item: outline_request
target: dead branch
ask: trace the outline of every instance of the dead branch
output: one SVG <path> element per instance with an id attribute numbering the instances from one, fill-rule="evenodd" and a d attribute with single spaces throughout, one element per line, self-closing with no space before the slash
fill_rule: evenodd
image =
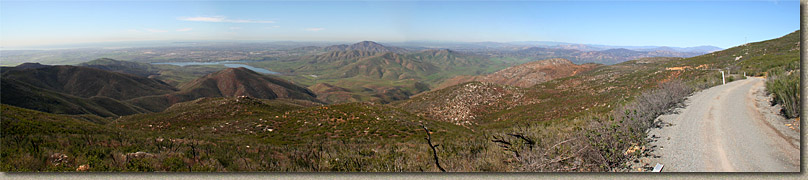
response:
<path id="1" fill-rule="evenodd" d="M 439 146 L 437 145 L 433 145 L 431 141 L 431 136 L 429 131 L 425 125 L 423 124 L 421 124 L 421 125 L 425 132 L 427 136 L 425 139 L 427 140 L 429 146 L 432 150 L 436 166 L 443 172 L 447 172 L 446 171 L 444 168 L 443 169 L 439 163 L 439 159 L 437 155 L 436 150 L 435 148 Z"/>
<path id="2" fill-rule="evenodd" d="M 514 134 L 508 133 L 510 134 L 506 134 L 523 140 L 527 143 L 525 144 L 528 144 L 530 149 L 532 150 L 533 146 L 535 145 L 535 141 L 520 134 Z"/>
<path id="3" fill-rule="evenodd" d="M 498 137 L 495 135 L 491 137 L 494 139 L 490 141 L 493 141 L 491 142 L 499 143 L 499 147 L 500 146 L 507 149 L 508 147 L 512 145 L 510 142 L 506 141 L 502 138 Z"/>
<path id="4" fill-rule="evenodd" d="M 504 139 L 505 138 L 498 137 L 495 135 L 494 134 L 492 142 L 499 143 L 496 145 L 498 145 L 503 148 L 507 151 L 509 151 L 513 152 L 515 157 L 518 158 L 522 157 L 521 156 L 518 151 L 518 150 L 512 147 L 512 143 L 509 142 Z"/>

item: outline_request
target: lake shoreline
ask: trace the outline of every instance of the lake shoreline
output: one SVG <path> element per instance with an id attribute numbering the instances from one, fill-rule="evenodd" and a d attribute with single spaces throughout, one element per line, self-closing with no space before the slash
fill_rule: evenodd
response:
<path id="1" fill-rule="evenodd" d="M 249 62 L 247 61 L 219 61 L 217 62 L 161 62 L 149 63 L 152 64 L 162 64 L 173 65 L 182 67 L 186 66 L 201 65 L 222 65 L 228 68 L 236 68 L 243 67 L 248 69 L 259 73 L 266 74 L 280 75 L 280 73 L 261 68 L 254 67 L 246 64 L 240 64 L 242 63 Z"/>

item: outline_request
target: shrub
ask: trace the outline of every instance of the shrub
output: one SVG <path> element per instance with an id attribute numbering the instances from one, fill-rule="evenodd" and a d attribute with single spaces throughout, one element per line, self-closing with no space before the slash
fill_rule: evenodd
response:
<path id="1" fill-rule="evenodd" d="M 596 154 L 589 156 L 602 158 L 591 159 L 591 161 L 601 161 L 605 170 L 610 170 L 614 168 L 618 168 L 637 154 L 624 153 L 633 146 L 638 146 L 645 143 L 645 139 L 650 128 L 659 126 L 655 121 L 658 116 L 671 112 L 675 108 L 681 106 L 683 101 L 695 90 L 679 80 L 672 81 L 660 84 L 658 88 L 645 92 L 640 95 L 632 102 L 612 111 L 612 116 L 604 120 L 597 120 L 592 122 L 592 127 L 586 135 L 593 149 Z"/>
<path id="2" fill-rule="evenodd" d="M 800 93 L 799 84 L 800 82 L 799 71 L 784 72 L 781 70 L 774 69 L 770 71 L 767 79 L 766 86 L 767 92 L 773 96 L 773 100 L 775 104 L 780 104 L 782 107 L 782 114 L 788 118 L 795 118 L 800 116 Z"/>
<path id="3" fill-rule="evenodd" d="M 520 126 L 515 127 L 508 133 L 495 133 L 490 140 L 511 155 L 511 159 L 516 161 L 516 169 L 520 171 L 619 171 L 629 161 L 643 152 L 637 151 L 627 154 L 627 150 L 635 146 L 640 146 L 646 143 L 647 132 L 651 128 L 657 126 L 655 120 L 658 116 L 669 112 L 680 105 L 695 90 L 680 80 L 675 80 L 662 83 L 655 89 L 642 93 L 630 103 L 614 109 L 607 117 L 593 118 L 582 125 L 571 123 L 575 128 L 559 128 L 565 124 L 544 124 Z"/>
<path id="4" fill-rule="evenodd" d="M 146 171 L 150 172 L 154 171 L 154 167 L 155 167 L 151 158 L 133 158 L 128 160 L 126 166 L 127 170 L 142 172 Z"/>
<path id="5" fill-rule="evenodd" d="M 185 163 L 181 157 L 168 157 L 164 159 L 162 163 L 163 168 L 167 171 L 172 171 L 174 172 L 179 171 L 186 170 L 188 169 Z"/>
<path id="6" fill-rule="evenodd" d="M 616 108 L 612 113 L 612 116 L 617 118 L 622 124 L 630 125 L 635 128 L 641 130 L 646 130 L 654 125 L 654 119 L 658 116 L 668 112 L 674 108 L 681 105 L 685 98 L 695 90 L 684 83 L 678 80 L 672 81 L 660 84 L 658 88 L 641 94 L 631 103 L 620 108 Z"/>

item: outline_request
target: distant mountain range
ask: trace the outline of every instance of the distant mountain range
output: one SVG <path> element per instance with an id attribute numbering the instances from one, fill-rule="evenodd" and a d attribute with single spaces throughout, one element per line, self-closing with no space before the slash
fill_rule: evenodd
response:
<path id="1" fill-rule="evenodd" d="M 587 52 L 621 48 L 641 52 L 669 52 L 686 53 L 682 57 L 711 52 L 720 49 L 712 46 L 682 47 L 650 46 L 624 46 L 596 45 L 539 41 L 513 42 L 435 42 L 425 41 L 391 42 L 378 43 L 371 41 L 365 41 L 357 43 L 323 42 L 289 42 L 285 41 L 277 42 L 242 41 L 230 42 L 199 41 L 197 42 L 159 42 L 151 43 L 139 42 L 137 46 L 117 45 L 126 43 L 103 43 L 93 46 L 68 49 L 64 48 L 47 50 L 11 50 L 3 49 L 0 58 L 0 64 L 7 66 L 14 66 L 27 62 L 37 62 L 47 64 L 74 65 L 85 62 L 90 59 L 97 59 L 103 57 L 120 60 L 140 62 L 201 62 L 246 60 L 253 61 L 276 60 L 334 51 L 342 51 L 383 52 L 406 53 L 432 49 L 450 49 L 454 51 L 483 54 L 494 53 L 502 53 L 536 47 L 545 48 L 549 51 L 566 50 L 575 50 Z M 562 57 L 548 57 L 552 58 L 565 58 L 577 63 L 587 62 L 597 62 L 582 57 L 580 62 L 576 58 Z M 613 62 L 622 62 L 626 59 L 618 59 Z"/>
<path id="2" fill-rule="evenodd" d="M 539 47 L 532 47 L 510 51 L 489 51 L 485 54 L 495 57 L 506 58 L 537 59 L 541 59 L 560 58 L 567 59 L 575 63 L 596 63 L 609 65 L 623 62 L 635 59 L 650 57 L 691 57 L 701 55 L 707 52 L 685 52 L 658 50 L 656 51 L 639 51 L 620 48 L 616 49 L 610 49 L 598 51 L 587 51 L 572 49 L 559 49 Z"/>
<path id="3" fill-rule="evenodd" d="M 413 41 L 411 42 L 390 42 L 385 44 L 396 46 L 405 47 L 409 49 L 414 49 L 425 48 L 429 49 L 442 48 L 460 50 L 473 50 L 477 51 L 482 50 L 510 50 L 534 47 L 539 47 L 551 49 L 567 49 L 585 51 L 599 51 L 611 49 L 626 49 L 638 51 L 663 51 L 686 52 L 707 53 L 715 51 L 722 50 L 722 48 L 713 46 L 676 47 L 666 46 L 628 46 L 587 44 L 560 42 L 548 41 L 525 41 L 503 42 L 441 42 L 419 41 Z"/>
<path id="4" fill-rule="evenodd" d="M 372 41 L 363 41 L 354 44 L 348 45 L 337 45 L 329 46 L 322 48 L 326 51 L 349 51 L 353 50 L 360 51 L 376 53 L 383 52 L 388 52 L 403 53 L 408 51 L 403 48 L 389 46 L 385 46 Z"/>
<path id="5" fill-rule="evenodd" d="M 508 44 L 522 45 L 529 46 L 535 46 L 548 48 L 561 49 L 571 49 L 585 51 L 600 51 L 610 49 L 626 49 L 638 51 L 665 51 L 682 52 L 686 52 L 707 53 L 715 51 L 722 50 L 722 48 L 711 46 L 678 47 L 662 46 L 627 46 L 605 45 L 582 44 L 561 42 L 545 41 L 519 41 L 517 42 L 509 42 Z"/>
<path id="6" fill-rule="evenodd" d="M 568 59 L 575 63 L 590 63 L 613 64 L 635 59 L 649 57 L 691 57 L 722 49 L 712 46 L 684 47 L 686 48 L 659 46 L 619 46 L 597 45 L 578 44 L 558 42 L 534 41 L 502 43 L 496 42 L 450 43 L 413 42 L 399 43 L 390 43 L 386 46 L 372 41 L 364 41 L 349 45 L 337 45 L 322 47 L 303 47 L 295 50 L 302 50 L 326 52 L 327 57 L 352 55 L 356 58 L 357 52 L 364 52 L 370 55 L 381 52 L 390 52 L 404 54 L 423 51 L 433 51 L 440 50 L 456 52 L 462 52 L 467 56 L 475 55 L 479 58 L 517 58 L 522 59 L 516 64 L 543 59 L 558 58 Z M 342 53 L 335 56 L 335 53 Z M 354 51 L 349 53 L 344 51 Z"/>
<path id="7" fill-rule="evenodd" d="M 223 43 L 220 50 L 215 45 L 207 44 L 203 47 L 192 48 L 190 52 L 202 52 L 209 53 L 224 50 L 234 55 L 271 53 L 287 55 L 248 64 L 286 74 L 282 77 L 256 78 L 264 75 L 256 75 L 239 69 L 217 72 L 220 68 L 198 66 L 179 68 L 133 61 L 122 61 L 106 58 L 80 63 L 75 67 L 68 66 L 84 77 L 104 76 L 110 78 L 117 76 L 113 72 L 130 76 L 140 82 L 156 82 L 161 85 L 141 84 L 80 84 L 94 81 L 78 78 L 64 81 L 58 86 L 53 85 L 54 77 L 67 78 L 49 72 L 51 77 L 43 77 L 45 72 L 26 75 L 4 74 L 4 79 L 17 78 L 5 85 L 22 82 L 42 90 L 78 98 L 105 97 L 117 101 L 124 106 L 133 106 L 126 113 L 134 113 L 144 111 L 160 111 L 175 103 L 203 97 L 224 97 L 245 95 L 260 98 L 293 98 L 332 103 L 374 100 L 389 102 L 405 99 L 412 95 L 453 84 L 475 80 L 507 81 L 516 86 L 526 86 L 582 70 L 575 66 L 569 71 L 545 74 L 525 71 L 523 75 L 539 78 L 528 82 L 494 73 L 507 67 L 546 59 L 561 58 L 576 64 L 592 63 L 613 64 L 629 60 L 648 57 L 689 57 L 704 54 L 698 50 L 710 50 L 711 47 L 677 48 L 657 47 L 630 47 L 645 50 L 615 49 L 595 50 L 611 47 L 605 46 L 547 42 L 528 42 L 506 43 L 489 42 L 442 44 L 421 46 L 415 44 L 389 43 L 383 44 L 371 41 L 363 41 L 358 43 L 318 46 L 283 46 L 295 48 L 255 52 L 268 45 Z M 33 68 L 37 72 L 51 66 L 36 64 L 23 64 L 13 69 Z M 65 87 L 73 88 L 90 87 L 100 90 L 95 94 L 87 92 L 77 93 L 80 89 L 65 89 Z M 165 59 L 165 55 L 155 54 L 156 50 L 142 49 L 149 57 Z M 158 93 L 150 89 L 124 88 L 128 86 L 162 88 Z M 182 51 L 181 47 L 174 46 L 160 50 L 169 52 Z M 31 51 L 22 54 L 31 55 L 39 52 Z M 261 81 L 247 81 L 242 79 L 261 79 Z M 294 81 L 302 86 L 298 86 L 287 81 Z M 302 87 L 317 89 L 312 91 Z M 227 53 L 221 57 L 230 57 Z M 103 113 L 109 115 L 119 113 Z"/>
<path id="8" fill-rule="evenodd" d="M 588 68 L 594 67 L 594 65 L 574 65 L 589 63 L 614 64 L 634 59 L 650 57 L 689 57 L 704 54 L 696 52 L 679 52 L 674 49 L 649 51 L 641 51 L 626 49 L 609 49 L 598 51 L 588 51 L 572 49 L 526 46 L 503 43 L 486 42 L 478 43 L 464 43 L 458 45 L 473 45 L 473 49 L 463 49 L 459 50 L 443 48 L 408 46 L 410 44 L 390 43 L 383 44 L 370 41 L 364 41 L 356 43 L 326 46 L 305 46 L 293 50 L 307 55 L 283 58 L 273 61 L 265 61 L 251 64 L 286 74 L 288 79 L 304 84 L 319 94 L 319 99 L 330 103 L 353 102 L 369 99 L 388 99 L 383 101 L 405 99 L 410 95 L 417 94 L 429 89 L 445 87 L 449 84 L 455 84 L 475 80 L 490 79 L 494 81 L 514 81 L 509 85 L 522 86 L 530 85 L 559 77 L 568 76 Z M 522 75 L 530 75 L 535 79 L 530 82 L 517 78 L 493 75 L 488 78 L 483 76 L 511 66 L 542 60 L 560 58 L 572 65 L 568 69 L 563 68 L 536 73 L 525 70 Z"/>

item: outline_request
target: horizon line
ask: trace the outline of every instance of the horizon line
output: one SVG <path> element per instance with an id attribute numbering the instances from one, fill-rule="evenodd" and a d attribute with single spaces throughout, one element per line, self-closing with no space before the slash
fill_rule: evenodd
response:
<path id="1" fill-rule="evenodd" d="M 682 48 L 705 47 L 714 47 L 722 49 L 727 49 L 732 47 L 725 48 L 714 45 L 679 46 L 661 45 L 626 45 L 600 44 L 580 43 L 559 41 L 543 40 L 504 41 L 460 41 L 438 40 L 417 40 L 395 41 L 361 40 L 357 41 L 339 40 L 132 40 L 130 41 L 101 41 L 89 42 L 61 43 L 38 45 L 16 46 L 0 46 L 0 50 L 55 50 L 78 49 L 102 49 L 106 47 L 76 47 L 79 46 L 97 46 L 105 44 L 118 44 L 125 47 L 107 47 L 111 49 L 122 48 L 149 47 L 157 47 L 174 46 L 170 44 L 207 43 L 278 43 L 282 42 L 305 43 L 346 43 L 350 44 L 367 41 L 374 42 L 382 44 L 387 43 L 456 43 L 461 44 L 484 43 L 500 43 L 518 46 L 523 46 L 538 47 L 542 45 L 528 44 L 512 44 L 515 43 L 528 43 L 532 42 L 541 43 L 560 43 L 572 45 L 607 46 L 630 47 L 657 47 Z M 168 43 L 157 45 L 158 44 L 146 45 L 135 45 L 138 43 Z M 559 46 L 557 45 L 544 45 L 545 46 Z M 743 45 L 742 43 L 731 47 Z"/>

